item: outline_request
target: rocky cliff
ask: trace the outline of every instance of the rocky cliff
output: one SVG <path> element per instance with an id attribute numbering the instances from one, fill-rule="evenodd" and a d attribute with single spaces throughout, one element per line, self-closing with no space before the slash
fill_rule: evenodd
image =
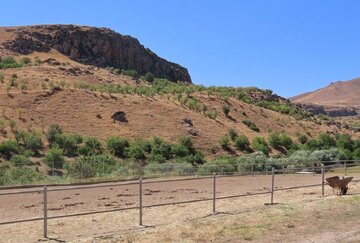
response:
<path id="1" fill-rule="evenodd" d="M 129 70 L 132 69 L 137 70 L 141 75 L 150 72 L 157 77 L 166 78 L 172 81 L 180 81 L 191 82 L 191 78 L 186 68 L 174 63 L 168 61 L 158 56 L 149 49 L 140 44 L 138 40 L 130 36 L 120 34 L 106 28 L 99 28 L 69 25 L 40 25 L 38 26 L 32 26 L 5 28 L 5 31 L 11 38 L 1 42 L 2 48 L 14 53 L 21 54 L 29 54 L 35 51 L 40 52 L 49 52 L 52 48 L 76 61 L 85 64 L 101 67 L 112 67 Z"/>

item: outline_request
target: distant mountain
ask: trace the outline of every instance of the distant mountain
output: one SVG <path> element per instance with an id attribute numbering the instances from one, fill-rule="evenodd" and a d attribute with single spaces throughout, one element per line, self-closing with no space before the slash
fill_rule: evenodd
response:
<path id="1" fill-rule="evenodd" d="M 326 87 L 320 89 L 295 96 L 290 98 L 290 101 L 299 105 L 304 109 L 312 112 L 316 114 L 325 114 L 331 116 L 354 116 L 359 114 L 360 108 L 360 78 L 356 78 L 348 81 L 339 81 L 332 83 Z"/>
<path id="2" fill-rule="evenodd" d="M 356 78 L 348 81 L 340 81 L 332 83 L 328 86 L 314 91 L 298 95 L 290 98 L 293 103 L 312 104 L 324 106 L 343 107 L 350 107 L 354 106 L 356 107 L 360 107 L 360 78 Z"/>
<path id="3" fill-rule="evenodd" d="M 173 81 L 182 81 L 191 83 L 191 78 L 186 68 L 174 63 L 168 61 L 158 56 L 149 49 L 140 44 L 138 40 L 130 36 L 117 33 L 107 28 L 100 28 L 71 25 L 37 25 L 35 26 L 11 27 L 4 27 L 0 28 L 0 54 L 7 55 L 21 54 L 26 55 L 36 52 L 47 52 L 55 50 L 75 61 L 84 64 L 100 67 L 113 67 L 118 69 L 135 70 L 141 74 L 151 72 L 155 77 L 164 78 Z"/>

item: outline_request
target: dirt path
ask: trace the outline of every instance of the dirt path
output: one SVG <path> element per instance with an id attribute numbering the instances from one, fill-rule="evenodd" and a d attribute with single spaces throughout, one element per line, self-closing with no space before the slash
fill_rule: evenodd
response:
<path id="1" fill-rule="evenodd" d="M 140 235 L 144 232 L 150 232 L 178 225 L 191 225 L 193 221 L 199 220 L 205 217 L 208 220 L 213 220 L 228 214 L 246 214 L 266 208 L 264 204 L 270 201 L 270 194 L 232 199 L 218 200 L 217 205 L 218 210 L 225 213 L 209 217 L 212 205 L 210 201 L 181 205 L 174 205 L 144 209 L 143 223 L 153 227 L 141 229 L 137 228 L 138 210 L 131 210 L 78 217 L 49 220 L 49 236 L 56 239 L 70 241 L 83 239 L 109 236 L 113 238 L 120 234 L 130 237 L 134 236 L 130 232 L 134 230 Z M 49 191 L 49 216 L 53 216 L 83 212 L 128 207 L 137 206 L 138 194 L 138 185 L 112 186 L 94 189 L 83 189 L 54 192 Z M 212 178 L 207 179 L 175 182 L 168 182 L 144 184 L 144 204 L 148 205 L 160 203 L 207 198 L 211 198 Z M 0 213 L 2 222 L 11 220 L 42 216 L 42 194 L 34 194 L 4 196 L 0 197 Z M 239 176 L 217 178 L 217 196 L 224 196 L 269 191 L 271 176 Z M 0 233 L 3 237 L 4 242 L 34 242 L 42 238 L 42 221 L 34 222 L 0 226 Z M 284 203 L 291 203 L 311 201 L 320 199 L 321 187 L 313 187 L 304 189 L 279 191 L 275 193 L 275 202 Z M 277 189 L 287 187 L 320 183 L 321 179 L 320 175 L 276 175 L 275 180 Z M 353 183 L 349 192 L 353 194 L 360 193 L 360 184 Z M 332 195 L 332 190 L 327 186 L 325 195 Z"/>

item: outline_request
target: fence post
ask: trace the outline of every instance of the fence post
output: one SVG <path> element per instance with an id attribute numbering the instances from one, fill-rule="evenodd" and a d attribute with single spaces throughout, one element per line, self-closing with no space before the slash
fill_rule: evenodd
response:
<path id="1" fill-rule="evenodd" d="M 251 167 L 252 172 L 252 176 L 254 176 L 254 164 L 252 164 Z"/>
<path id="2" fill-rule="evenodd" d="M 324 173 L 325 175 L 324 168 L 324 164 L 322 164 L 321 167 L 322 181 L 322 196 L 324 196 Z"/>
<path id="3" fill-rule="evenodd" d="M 274 184 L 275 170 L 273 166 L 272 168 L 272 177 L 271 192 L 271 204 L 273 204 L 273 200 L 274 190 Z"/>
<path id="4" fill-rule="evenodd" d="M 44 232 L 44 238 L 47 238 L 48 237 L 47 230 L 47 217 L 48 219 L 47 212 L 47 186 L 44 186 L 43 189 L 43 218 L 44 216 L 43 222 L 44 226 L 43 224 Z"/>
<path id="5" fill-rule="evenodd" d="M 214 173 L 213 176 L 213 194 L 212 192 L 213 196 L 213 198 L 212 202 L 213 200 L 213 206 L 212 204 L 213 208 L 212 211 L 214 215 L 216 212 L 216 173 Z"/>
<path id="6" fill-rule="evenodd" d="M 140 178 L 139 181 L 139 225 L 141 226 L 143 225 L 142 220 L 143 213 L 142 211 L 143 207 L 142 209 L 143 205 L 142 198 L 142 178 Z"/>

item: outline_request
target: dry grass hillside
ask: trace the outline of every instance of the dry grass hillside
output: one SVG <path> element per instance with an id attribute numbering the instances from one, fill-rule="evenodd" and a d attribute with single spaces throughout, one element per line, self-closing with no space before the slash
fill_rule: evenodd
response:
<path id="1" fill-rule="evenodd" d="M 175 142 L 180 135 L 191 135 L 194 131 L 198 135 L 193 136 L 196 146 L 204 151 L 207 155 L 211 155 L 215 152 L 226 153 L 219 148 L 218 140 L 232 128 L 236 129 L 239 134 L 244 134 L 251 139 L 257 136 L 266 137 L 272 132 L 284 132 L 294 138 L 299 133 L 315 136 L 322 132 L 328 132 L 334 134 L 346 132 L 341 126 L 321 124 L 311 121 L 302 120 L 232 98 L 225 101 L 214 95 L 203 92 L 195 92 L 192 96 L 207 106 L 209 110 L 217 110 L 217 119 L 211 119 L 202 112 L 190 108 L 180 103 L 174 95 L 161 95 L 157 94 L 152 97 L 133 94 L 112 94 L 76 88 L 75 83 L 84 82 L 96 84 L 112 84 L 117 85 L 144 86 L 151 85 L 144 81 L 135 81 L 129 77 L 113 74 L 110 70 L 80 64 L 55 51 L 48 53 L 34 53 L 28 56 L 33 62 L 40 60 L 39 64 L 32 64 L 17 68 L 2 69 L 0 73 L 5 77 L 0 86 L 0 119 L 6 121 L 15 120 L 19 129 L 32 129 L 43 131 L 51 124 L 59 124 L 67 132 L 99 137 L 104 139 L 112 135 L 119 135 L 134 138 L 138 137 L 149 138 L 156 136 L 162 137 L 171 142 Z M 114 122 L 111 117 L 115 113 L 120 111 L 125 112 L 127 123 Z M 242 121 L 246 119 L 251 120 L 259 128 L 260 132 L 251 131 Z M 227 105 L 231 108 L 229 115 L 225 116 L 222 111 L 223 105 Z M 190 132 L 188 126 L 182 120 L 186 118 L 191 119 L 193 126 Z M 6 127 L 7 134 L 0 139 L 12 138 L 10 127 Z M 9 82 L 15 78 L 18 87 L 9 87 Z M 21 83 L 26 83 L 26 89 L 21 90 Z M 25 56 L 17 56 L 16 59 L 20 60 Z"/>
<path id="2" fill-rule="evenodd" d="M 319 89 L 315 91 L 299 95 L 291 98 L 292 101 L 296 103 L 310 103 L 319 105 L 330 106 L 342 106 L 346 107 L 353 106 L 360 106 L 360 99 L 359 95 L 360 87 L 360 78 L 356 78 L 348 81 L 341 81 L 335 82 L 326 87 Z"/>

